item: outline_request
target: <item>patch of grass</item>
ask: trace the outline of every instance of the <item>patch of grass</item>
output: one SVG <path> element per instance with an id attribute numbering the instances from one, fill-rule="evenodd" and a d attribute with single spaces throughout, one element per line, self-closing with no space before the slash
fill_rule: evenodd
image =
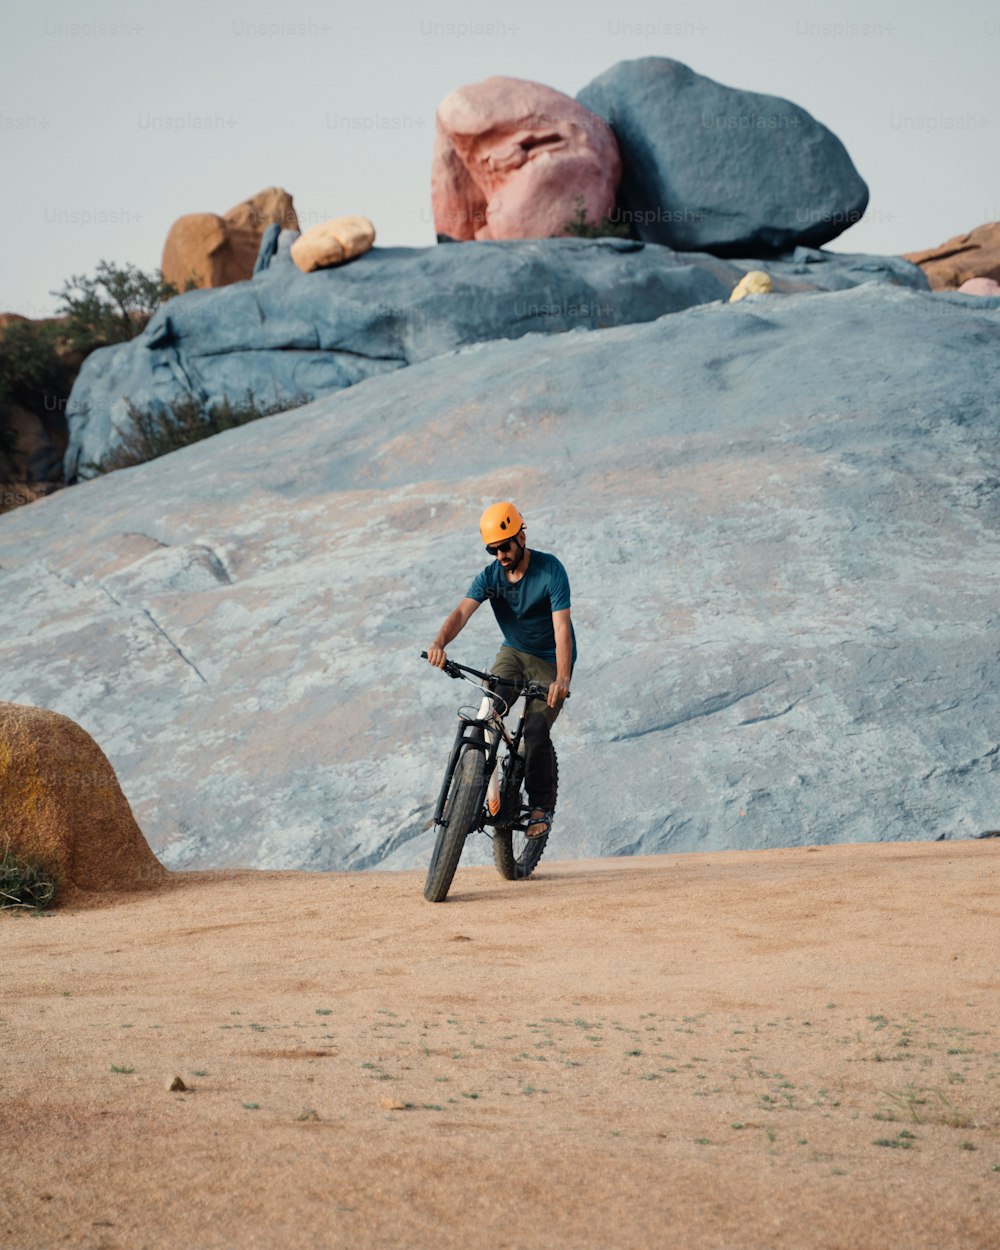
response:
<path id="1" fill-rule="evenodd" d="M 877 1146 L 882 1147 L 907 1150 L 912 1148 L 912 1144 L 916 1139 L 915 1135 L 906 1130 L 902 1130 L 895 1138 L 882 1138 L 874 1139 L 873 1144 Z"/>
<path id="2" fill-rule="evenodd" d="M 118 1065 L 112 1064 L 109 1068 L 110 1072 L 117 1074 L 131 1074 L 135 1072 L 135 1068 L 130 1065 Z"/>
<path id="3" fill-rule="evenodd" d="M 926 1106 L 927 1100 L 911 1083 L 903 1092 L 883 1091 L 896 1105 L 899 1109 L 905 1111 L 912 1123 L 921 1124 L 921 1115 L 916 1108 Z"/>
<path id="4" fill-rule="evenodd" d="M 578 195 L 575 202 L 576 208 L 573 217 L 563 226 L 563 233 L 572 237 L 595 238 L 609 237 L 622 238 L 631 238 L 631 226 L 627 223 L 613 221 L 610 217 L 606 216 L 598 222 L 589 222 L 583 195 Z"/>
<path id="5" fill-rule="evenodd" d="M 0 908 L 19 908 L 35 911 L 40 911 L 51 906 L 55 899 L 59 884 L 58 877 L 36 862 L 19 856 L 8 845 L 0 854 Z"/>
<path id="6" fill-rule="evenodd" d="M 127 398 L 128 424 L 120 431 L 121 443 L 100 460 L 83 465 L 84 474 L 91 477 L 144 463 L 232 428 L 300 406 L 309 401 L 307 396 L 299 395 L 261 406 L 249 389 L 241 402 L 231 402 L 228 398 L 219 403 L 209 404 L 195 396 L 178 397 L 172 405 L 148 410 L 141 409 Z"/>
<path id="7" fill-rule="evenodd" d="M 949 1127 L 958 1128 L 966 1128 L 975 1127 L 975 1122 L 973 1118 L 965 1113 L 958 1110 L 942 1091 L 938 1090 L 937 1095 L 941 1108 L 937 1117 L 941 1123 Z"/>
<path id="8" fill-rule="evenodd" d="M 955 1128 L 975 1127 L 975 1119 L 958 1109 L 940 1089 L 919 1089 L 911 1083 L 902 1091 L 882 1091 L 895 1105 L 896 1109 L 904 1112 L 914 1125 L 927 1122 L 938 1123 Z M 893 1109 L 881 1109 L 875 1115 L 875 1119 L 890 1120 L 896 1118 Z"/>

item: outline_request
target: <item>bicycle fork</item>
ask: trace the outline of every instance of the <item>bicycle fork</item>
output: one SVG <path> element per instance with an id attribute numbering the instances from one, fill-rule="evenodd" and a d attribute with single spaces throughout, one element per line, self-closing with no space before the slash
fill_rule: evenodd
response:
<path id="1" fill-rule="evenodd" d="M 463 751 L 477 750 L 484 756 L 484 767 L 489 776 L 483 780 L 476 807 L 480 809 L 486 804 L 491 820 L 499 814 L 502 802 L 498 758 L 500 742 L 504 741 L 513 749 L 519 734 L 512 738 L 499 718 L 494 716 L 494 705 L 488 697 L 484 697 L 475 718 L 460 717 L 460 722 L 435 808 L 434 825 L 448 825 L 444 810 L 452 781 Z"/>

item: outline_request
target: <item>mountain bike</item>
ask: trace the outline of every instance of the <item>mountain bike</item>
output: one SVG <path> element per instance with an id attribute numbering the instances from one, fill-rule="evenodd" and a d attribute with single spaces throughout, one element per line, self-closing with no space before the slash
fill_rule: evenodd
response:
<path id="1" fill-rule="evenodd" d="M 531 823 L 531 811 L 524 796 L 524 724 L 532 699 L 547 699 L 548 686 L 535 681 L 512 681 L 447 660 L 442 671 L 452 678 L 484 683 L 478 711 L 464 705 L 458 709 L 459 722 L 433 817 L 437 835 L 424 888 L 424 897 L 431 902 L 445 901 L 469 834 L 480 830 L 492 839 L 494 863 L 503 878 L 510 880 L 526 879 L 533 872 L 543 854 L 548 834 L 529 839 L 525 834 Z M 518 724 L 511 734 L 503 720 L 520 697 L 524 700 Z M 553 781 L 557 782 L 557 764 L 553 750 Z M 500 759 L 501 746 L 507 748 Z"/>

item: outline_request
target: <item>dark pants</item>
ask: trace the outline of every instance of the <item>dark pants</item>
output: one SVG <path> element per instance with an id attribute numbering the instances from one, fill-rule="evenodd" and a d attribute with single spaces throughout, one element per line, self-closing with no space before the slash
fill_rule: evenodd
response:
<path id="1" fill-rule="evenodd" d="M 554 810 L 557 790 L 557 778 L 555 756 L 549 731 L 561 711 L 561 705 L 551 709 L 543 700 L 535 699 L 530 702 L 525 722 L 523 740 L 525 752 L 525 787 L 530 805 L 549 811 Z M 503 645 L 491 668 L 495 675 L 511 680 L 530 679 L 547 685 L 556 679 L 556 665 L 540 658 Z"/>

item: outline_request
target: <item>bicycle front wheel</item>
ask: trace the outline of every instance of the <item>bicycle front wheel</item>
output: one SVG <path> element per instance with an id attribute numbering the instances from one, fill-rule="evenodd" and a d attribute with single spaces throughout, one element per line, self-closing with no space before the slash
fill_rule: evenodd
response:
<path id="1" fill-rule="evenodd" d="M 456 766 L 443 813 L 447 824 L 440 825 L 423 892 L 426 900 L 433 902 L 444 901 L 452 883 L 468 834 L 475 829 L 479 815 L 477 801 L 481 792 L 484 762 L 481 750 L 471 747 L 463 751 Z"/>

